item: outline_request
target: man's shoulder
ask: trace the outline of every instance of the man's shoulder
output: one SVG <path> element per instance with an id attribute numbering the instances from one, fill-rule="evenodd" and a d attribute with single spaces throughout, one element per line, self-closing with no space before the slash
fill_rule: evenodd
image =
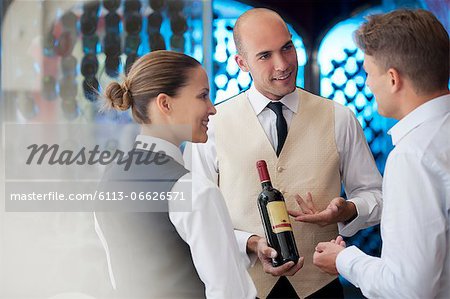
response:
<path id="1" fill-rule="evenodd" d="M 227 107 L 234 104 L 240 99 L 245 98 L 245 94 L 248 89 L 246 89 L 239 92 L 239 93 L 231 97 L 214 104 L 215 108 L 218 109 L 223 109 L 223 107 Z"/>
<path id="2" fill-rule="evenodd" d="M 241 112 L 245 110 L 244 108 L 247 101 L 247 97 L 246 92 L 248 90 L 243 90 L 238 94 L 219 103 L 215 104 L 215 107 L 218 113 L 210 119 L 227 119 L 237 117 L 237 112 Z"/>
<path id="3" fill-rule="evenodd" d="M 296 90 L 297 92 L 300 97 L 305 97 L 305 96 L 313 98 L 320 101 L 327 101 L 328 99 L 321 96 L 313 93 L 301 87 L 298 87 L 297 85 Z"/>
<path id="4" fill-rule="evenodd" d="M 422 123 L 413 129 L 405 136 L 403 138 L 396 147 L 397 151 L 393 151 L 398 155 L 405 154 L 413 154 L 419 158 L 429 162 L 433 161 L 441 163 L 437 161 L 448 163 L 450 159 L 450 144 L 448 141 L 448 136 L 450 136 L 450 117 L 448 114 L 446 117 L 431 119 Z"/>

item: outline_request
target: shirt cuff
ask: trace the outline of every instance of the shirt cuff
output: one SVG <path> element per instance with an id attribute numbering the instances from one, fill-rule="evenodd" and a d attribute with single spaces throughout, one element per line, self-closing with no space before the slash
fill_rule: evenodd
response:
<path id="1" fill-rule="evenodd" d="M 238 245 L 239 249 L 239 253 L 246 269 L 253 267 L 257 260 L 257 255 L 253 253 L 247 254 L 247 242 L 249 238 L 255 234 L 242 231 L 238 230 L 234 230 L 235 235 Z"/>
<path id="2" fill-rule="evenodd" d="M 353 236 L 355 234 L 363 227 L 366 222 L 368 218 L 369 212 L 369 207 L 367 203 L 364 199 L 357 197 L 347 200 L 353 202 L 356 208 L 357 212 L 357 216 L 351 222 L 347 223 L 341 223 L 343 222 L 338 223 L 338 227 L 340 235 L 347 237 Z"/>
<path id="3" fill-rule="evenodd" d="M 357 277 L 352 277 L 352 268 L 356 259 L 366 254 L 355 246 L 350 246 L 341 251 L 337 256 L 336 261 L 336 269 L 338 270 L 339 274 L 343 276 L 347 280 L 357 287 L 360 287 L 357 283 Z"/>

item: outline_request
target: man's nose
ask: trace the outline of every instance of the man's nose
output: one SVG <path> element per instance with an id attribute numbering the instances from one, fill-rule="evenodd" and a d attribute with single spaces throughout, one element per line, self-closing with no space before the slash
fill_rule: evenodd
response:
<path id="1" fill-rule="evenodd" d="M 280 54 L 275 56 L 274 66 L 275 70 L 280 71 L 284 71 L 288 68 L 289 64 L 287 60 L 284 56 Z"/>

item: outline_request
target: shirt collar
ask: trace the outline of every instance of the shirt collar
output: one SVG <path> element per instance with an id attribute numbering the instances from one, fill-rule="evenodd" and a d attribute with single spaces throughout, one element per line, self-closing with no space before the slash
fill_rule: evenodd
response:
<path id="1" fill-rule="evenodd" d="M 264 109 L 271 101 L 271 100 L 266 97 L 259 92 L 256 88 L 253 83 L 247 93 L 247 98 L 248 98 L 253 109 L 258 116 Z M 293 92 L 284 96 L 284 97 L 279 100 L 290 110 L 294 113 L 297 113 L 299 102 L 299 97 L 296 89 Z"/>
<path id="2" fill-rule="evenodd" d="M 172 157 L 178 164 L 184 165 L 184 162 L 181 151 L 178 147 L 166 140 L 147 135 L 140 134 L 136 138 L 136 142 L 140 141 L 140 144 L 137 144 L 136 149 L 144 150 L 148 151 L 154 145 L 155 145 L 152 151 L 155 152 L 162 151 L 168 156 Z"/>
<path id="3" fill-rule="evenodd" d="M 435 118 L 443 114 L 450 112 L 450 94 L 448 94 L 431 100 L 421 105 L 408 114 L 389 130 L 388 133 L 392 138 L 392 142 L 394 146 L 404 137 L 412 130 L 420 125 L 427 120 Z"/>

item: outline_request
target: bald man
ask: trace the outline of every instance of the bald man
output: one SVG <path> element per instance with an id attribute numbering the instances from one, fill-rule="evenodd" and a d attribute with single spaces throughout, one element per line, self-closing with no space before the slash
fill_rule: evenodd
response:
<path id="1" fill-rule="evenodd" d="M 226 200 L 242 251 L 250 254 L 248 261 L 249 270 L 258 290 L 258 298 L 336 298 L 343 297 L 342 287 L 336 275 L 329 275 L 322 272 L 312 264 L 312 257 L 317 243 L 335 238 L 339 233 L 345 236 L 352 235 L 362 228 L 378 223 L 381 209 L 381 179 L 359 124 L 350 110 L 341 105 L 314 95 L 296 87 L 296 80 L 298 65 L 297 54 L 286 24 L 278 14 L 268 9 L 252 9 L 239 16 L 234 29 L 234 37 L 238 53 L 234 58 L 241 70 L 250 73 L 253 79 L 251 88 L 217 106 L 218 114 L 211 118 L 208 143 L 193 147 L 193 169 L 202 173 L 218 184 Z M 270 264 L 275 251 L 268 247 L 263 235 L 263 228 L 255 201 L 261 189 L 255 164 L 260 159 L 266 160 L 274 186 L 283 193 L 287 206 L 299 221 L 294 221 L 292 225 L 299 252 L 303 256 L 296 265 L 291 262 L 275 268 Z M 339 197 L 343 182 L 348 200 Z"/>

